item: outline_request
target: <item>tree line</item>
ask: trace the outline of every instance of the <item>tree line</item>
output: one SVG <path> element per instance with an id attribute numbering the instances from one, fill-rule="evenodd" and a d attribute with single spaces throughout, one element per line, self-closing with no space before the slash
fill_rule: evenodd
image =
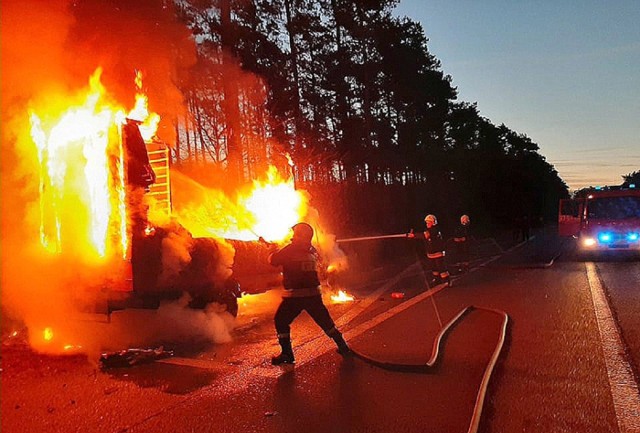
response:
<path id="1" fill-rule="evenodd" d="M 451 77 L 443 72 L 439 60 L 428 50 L 428 39 L 420 23 L 393 13 L 398 0 L 176 0 L 177 13 L 192 31 L 197 45 L 197 63 L 179 80 L 189 113 L 176 124 L 177 142 L 172 152 L 175 165 L 197 167 L 230 183 L 243 183 L 261 174 L 269 163 L 286 169 L 290 155 L 297 186 L 311 192 L 313 203 L 328 219 L 336 232 L 365 232 L 395 230 L 417 224 L 426 213 L 436 213 L 442 218 L 456 219 L 463 212 L 488 225 L 505 225 L 522 217 L 555 219 L 558 198 L 569 196 L 566 185 L 529 137 L 481 116 L 475 103 L 459 101 Z"/>

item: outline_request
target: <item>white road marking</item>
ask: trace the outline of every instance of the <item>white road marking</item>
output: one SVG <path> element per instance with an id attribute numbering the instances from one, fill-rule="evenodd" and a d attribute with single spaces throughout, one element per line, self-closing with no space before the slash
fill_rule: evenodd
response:
<path id="1" fill-rule="evenodd" d="M 592 296 L 609 381 L 614 408 L 620 433 L 640 433 L 640 393 L 631 368 L 624 355 L 624 348 L 620 334 L 614 319 L 594 263 L 587 261 L 586 266 L 588 280 Z"/>

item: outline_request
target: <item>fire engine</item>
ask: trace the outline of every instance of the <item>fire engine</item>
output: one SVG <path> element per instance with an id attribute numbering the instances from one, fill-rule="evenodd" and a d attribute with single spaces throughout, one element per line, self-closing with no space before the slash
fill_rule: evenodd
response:
<path id="1" fill-rule="evenodd" d="M 559 236 L 571 236 L 577 239 L 579 251 L 584 254 L 609 251 L 631 251 L 640 252 L 640 190 L 632 184 L 627 187 L 600 187 L 590 192 L 584 197 L 560 200 L 559 209 Z"/>

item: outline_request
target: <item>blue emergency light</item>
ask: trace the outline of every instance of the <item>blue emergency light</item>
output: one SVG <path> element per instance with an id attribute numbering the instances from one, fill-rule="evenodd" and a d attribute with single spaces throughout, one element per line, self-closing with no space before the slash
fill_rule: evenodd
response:
<path id="1" fill-rule="evenodd" d="M 598 235 L 598 240 L 602 243 L 607 243 L 612 241 L 612 234 L 607 232 L 603 232 Z"/>
<path id="2" fill-rule="evenodd" d="M 631 232 L 627 234 L 627 240 L 633 242 L 638 241 L 639 237 L 640 239 L 640 234 L 636 232 Z"/>

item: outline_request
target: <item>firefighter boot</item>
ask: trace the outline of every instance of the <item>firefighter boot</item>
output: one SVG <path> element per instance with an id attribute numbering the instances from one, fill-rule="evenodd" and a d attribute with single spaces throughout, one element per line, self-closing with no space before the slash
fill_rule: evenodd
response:
<path id="1" fill-rule="evenodd" d="M 294 364 L 295 361 L 290 338 L 279 338 L 279 343 L 282 349 L 281 354 L 277 356 L 272 357 L 271 362 L 272 365 L 290 364 Z"/>
<path id="2" fill-rule="evenodd" d="M 332 336 L 332 338 L 335 342 L 337 346 L 337 351 L 341 356 L 345 357 L 349 357 L 353 354 L 343 337 L 342 334 L 338 333 L 336 335 Z"/>

